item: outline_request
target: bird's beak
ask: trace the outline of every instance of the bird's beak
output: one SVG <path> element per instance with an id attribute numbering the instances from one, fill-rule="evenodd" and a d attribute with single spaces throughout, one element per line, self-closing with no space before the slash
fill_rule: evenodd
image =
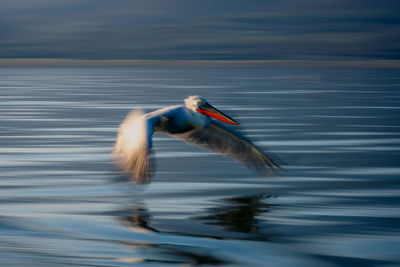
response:
<path id="1" fill-rule="evenodd" d="M 224 122 L 236 125 L 238 125 L 240 124 L 228 116 L 223 113 L 212 106 L 209 104 L 207 103 L 202 106 L 202 107 L 197 109 L 197 111 L 203 114 L 214 118 Z"/>

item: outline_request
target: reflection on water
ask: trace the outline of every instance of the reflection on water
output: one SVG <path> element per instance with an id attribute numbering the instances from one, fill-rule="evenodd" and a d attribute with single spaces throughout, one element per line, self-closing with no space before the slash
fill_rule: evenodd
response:
<path id="1" fill-rule="evenodd" d="M 257 216 L 270 210 L 270 205 L 262 201 L 270 196 L 263 196 L 257 195 L 255 196 L 235 197 L 221 200 L 227 204 L 209 210 L 210 215 L 200 217 L 197 219 L 205 220 L 207 224 L 213 224 L 223 226 L 223 229 L 230 231 L 254 234 L 258 233 L 259 227 L 257 224 Z"/>
<path id="2" fill-rule="evenodd" d="M 139 208 L 133 211 L 132 210 L 132 215 L 131 215 L 121 218 L 122 220 L 130 229 L 131 230 L 136 232 L 153 233 L 159 232 L 159 231 L 149 226 L 150 215 L 148 211 L 143 208 Z"/>
<path id="3" fill-rule="evenodd" d="M 257 218 L 260 214 L 268 212 L 272 206 L 264 201 L 272 196 L 264 195 L 255 195 L 253 196 L 242 196 L 223 199 L 217 201 L 215 207 L 203 211 L 206 215 L 190 217 L 192 226 L 191 230 L 187 232 L 183 229 L 177 229 L 173 232 L 169 230 L 165 230 L 161 231 L 151 226 L 151 212 L 144 207 L 137 207 L 132 210 L 130 215 L 121 217 L 120 220 L 129 230 L 140 233 L 173 233 L 179 235 L 199 236 L 218 239 L 240 239 L 265 240 L 267 235 L 263 233 L 259 233 L 260 226 Z M 221 230 L 233 232 L 237 232 L 237 234 L 221 233 Z M 213 227 L 204 227 L 210 225 L 222 226 L 222 229 Z M 206 231 L 199 231 L 195 229 L 209 229 Z M 202 226 L 195 224 L 205 224 Z"/>
<path id="4" fill-rule="evenodd" d="M 399 70 L 352 69 L 185 68 L 0 68 L 0 255 L 3 266 L 158 266 L 195 265 L 262 266 L 266 264 L 289 266 L 397 265 L 400 261 L 399 253 L 400 191 L 398 160 L 400 156 L 400 79 Z M 110 154 L 119 125 L 131 108 L 141 108 L 146 111 L 181 103 L 186 96 L 200 94 L 241 122 L 240 130 L 262 148 L 281 158 L 285 171 L 278 177 L 260 177 L 234 161 L 199 149 L 162 135 L 154 134 L 154 145 L 158 168 L 152 184 L 147 186 L 135 186 L 126 182 L 112 163 Z"/>
<path id="5" fill-rule="evenodd" d="M 202 224 L 221 225 L 224 230 L 250 234 L 247 238 L 254 240 L 265 240 L 266 235 L 255 236 L 258 232 L 259 228 L 256 217 L 261 213 L 268 212 L 270 205 L 262 201 L 271 196 L 258 195 L 253 196 L 228 198 L 217 202 L 219 206 L 206 212 L 211 214 L 209 215 L 190 219 L 195 220 L 200 220 Z M 192 246 L 180 246 L 176 245 L 135 242 L 129 242 L 130 246 L 158 250 L 157 254 L 164 254 L 170 257 L 175 256 L 168 261 L 163 261 L 163 263 L 170 263 L 181 264 L 183 263 L 196 265 L 203 264 L 210 264 L 214 265 L 227 264 L 230 260 L 224 259 L 220 256 L 214 255 L 213 250 Z M 121 217 L 120 220 L 125 227 L 130 230 L 137 233 L 160 234 L 170 234 L 188 236 L 195 236 L 207 238 L 224 239 L 243 239 L 243 235 L 224 235 L 214 236 L 213 234 L 218 233 L 217 229 L 207 231 L 200 233 L 196 230 L 191 231 L 190 233 L 180 232 L 178 228 L 174 233 L 167 231 L 163 232 L 151 226 L 151 215 L 150 211 L 143 207 L 139 207 L 132 210 L 130 215 Z M 132 259 L 118 259 L 124 261 L 129 261 Z M 202 228 L 197 227 L 193 224 L 193 228 Z"/>
<path id="6" fill-rule="evenodd" d="M 188 264 L 193 265 L 206 264 L 219 265 L 226 262 L 221 258 L 214 256 L 212 250 L 194 246 L 165 244 L 161 243 L 147 243 L 131 241 L 127 243 L 134 247 L 143 249 L 152 250 L 158 255 L 162 255 L 169 259 L 157 260 L 145 260 L 160 263 L 179 264 Z M 138 208 L 133 210 L 131 215 L 125 216 L 121 218 L 123 225 L 130 230 L 137 233 L 144 233 L 153 234 L 158 233 L 162 234 L 164 233 L 150 226 L 151 215 L 149 211 L 144 208 Z M 131 261 L 131 259 L 117 259 L 123 261 Z M 185 235 L 182 232 L 181 235 Z"/>

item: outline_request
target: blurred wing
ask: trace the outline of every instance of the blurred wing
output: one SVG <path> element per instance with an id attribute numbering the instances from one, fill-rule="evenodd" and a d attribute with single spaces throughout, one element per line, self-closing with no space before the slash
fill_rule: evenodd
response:
<path id="1" fill-rule="evenodd" d="M 213 122 L 206 129 L 197 129 L 181 134 L 173 135 L 173 136 L 191 144 L 199 146 L 202 148 L 213 151 L 232 158 L 246 165 L 248 168 L 267 174 L 271 172 L 275 172 L 279 167 L 271 158 L 262 152 L 253 144 L 248 140 L 238 134 L 231 131 Z"/>
<path id="2" fill-rule="evenodd" d="M 152 164 L 150 154 L 151 141 L 153 130 L 149 128 L 147 119 L 142 116 L 144 114 L 140 111 L 134 110 L 125 118 L 124 122 L 120 125 L 116 142 L 114 147 L 113 154 L 119 164 L 127 175 L 130 176 L 131 180 L 140 183 L 149 183 L 152 170 Z"/>

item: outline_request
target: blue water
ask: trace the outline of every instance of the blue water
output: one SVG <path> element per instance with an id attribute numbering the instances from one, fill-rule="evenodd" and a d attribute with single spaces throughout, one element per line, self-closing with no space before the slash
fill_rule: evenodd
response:
<path id="1" fill-rule="evenodd" d="M 400 264 L 400 90 L 400 71 L 383 69 L 285 68 L 175 68 L 0 68 L 0 256 L 3 266 L 174 266 L 178 265 L 227 266 L 391 266 Z M 170 105 L 180 104 L 188 95 L 202 95 L 212 104 L 241 123 L 239 130 L 280 162 L 284 170 L 277 177 L 262 177 L 234 161 L 189 145 L 160 134 L 153 135 L 157 170 L 151 185 L 141 186 L 129 183 L 114 165 L 110 154 L 119 125 L 131 109 L 140 108 L 149 111 Z"/>

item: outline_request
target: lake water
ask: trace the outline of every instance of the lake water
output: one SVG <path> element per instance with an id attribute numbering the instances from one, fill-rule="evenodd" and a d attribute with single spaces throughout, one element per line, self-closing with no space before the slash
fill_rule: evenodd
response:
<path id="1" fill-rule="evenodd" d="M 174 266 L 178 265 L 231 266 L 392 266 L 400 263 L 400 71 L 379 69 L 287 68 L 102 68 L 0 68 L 0 257 L 2 266 Z M 234 161 L 189 145 L 160 134 L 153 135 L 157 171 L 150 185 L 142 186 L 129 183 L 112 162 L 111 151 L 119 125 L 131 109 L 140 108 L 149 111 L 170 105 L 181 104 L 188 95 L 202 95 L 212 104 L 241 123 L 240 131 L 279 160 L 284 170 L 277 177 L 262 177 Z"/>

